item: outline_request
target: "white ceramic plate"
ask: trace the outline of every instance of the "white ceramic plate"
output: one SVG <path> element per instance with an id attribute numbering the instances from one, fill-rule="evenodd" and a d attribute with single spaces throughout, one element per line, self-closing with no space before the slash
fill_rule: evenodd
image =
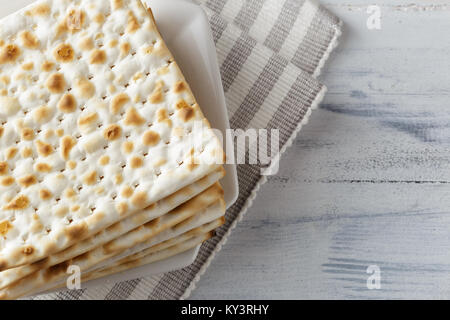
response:
<path id="1" fill-rule="evenodd" d="M 188 0 L 143 0 L 153 11 L 159 28 L 165 41 L 175 57 L 192 89 L 205 115 L 210 122 L 213 128 L 218 129 L 226 136 L 226 131 L 229 127 L 229 121 L 215 48 L 207 17 L 200 7 Z M 130 270 L 107 277 L 83 283 L 84 288 L 100 285 L 109 282 L 118 282 L 166 272 L 182 268 L 191 264 L 196 258 L 199 247 L 165 260 Z M 221 182 L 225 192 L 225 199 L 228 209 L 238 198 L 238 188 L 237 171 L 235 165 L 225 165 L 227 175 Z M 0 18 L 8 15 L 34 2 L 34 0 L 17 0 L 13 1 L 0 1 Z"/>

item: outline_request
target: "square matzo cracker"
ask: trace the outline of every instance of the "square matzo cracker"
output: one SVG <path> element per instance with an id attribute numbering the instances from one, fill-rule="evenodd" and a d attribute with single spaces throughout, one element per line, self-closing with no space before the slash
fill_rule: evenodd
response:
<path id="1" fill-rule="evenodd" d="M 149 11 L 145 9 L 139 0 L 113 0 L 109 1 L 87 0 L 42 0 L 0 21 L 0 270 L 36 261 L 61 250 L 87 237 L 190 184 L 220 167 L 219 161 L 223 156 L 221 146 L 196 102 L 188 85 L 160 35 Z M 198 123 L 205 125 L 208 130 L 193 130 Z"/>

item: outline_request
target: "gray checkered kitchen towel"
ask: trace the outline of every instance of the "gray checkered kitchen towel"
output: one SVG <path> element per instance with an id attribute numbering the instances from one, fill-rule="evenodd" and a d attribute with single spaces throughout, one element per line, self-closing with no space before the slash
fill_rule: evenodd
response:
<path id="1" fill-rule="evenodd" d="M 310 115 L 312 109 L 321 102 L 326 89 L 316 78 L 329 55 L 336 45 L 340 34 L 341 22 L 313 0 L 196 0 L 206 12 L 210 20 L 218 56 L 232 129 L 262 128 L 271 129 L 279 129 L 281 154 L 286 150 Z M 258 165 L 238 165 L 239 197 L 236 203 L 226 212 L 227 223 L 217 231 L 217 235 L 202 246 L 195 262 L 184 269 L 160 275 L 84 290 L 69 291 L 39 296 L 34 299 L 174 299 L 187 298 L 214 257 L 224 244 L 231 231 L 249 208 L 260 186 L 265 180 Z"/>

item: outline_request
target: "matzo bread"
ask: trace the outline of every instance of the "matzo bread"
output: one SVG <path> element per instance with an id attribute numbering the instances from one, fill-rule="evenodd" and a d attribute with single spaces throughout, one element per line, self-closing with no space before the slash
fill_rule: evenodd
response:
<path id="1" fill-rule="evenodd" d="M 217 208 L 211 207 L 205 212 L 200 212 L 192 216 L 155 236 L 150 238 L 146 241 L 129 248 L 122 253 L 96 265 L 92 270 L 100 269 L 117 261 L 123 259 L 136 253 L 141 252 L 160 243 L 183 234 L 187 233 L 192 230 L 209 223 L 221 217 L 225 211 L 225 202 L 221 202 L 217 204 L 223 207 Z"/>
<path id="2" fill-rule="evenodd" d="M 147 264 L 166 259 L 191 249 L 214 236 L 213 230 L 201 235 L 200 230 L 210 230 L 218 228 L 224 223 L 225 219 L 224 216 L 202 227 L 182 235 L 160 244 L 154 246 L 151 250 L 149 249 L 148 254 L 138 259 L 129 261 L 122 263 L 117 262 L 100 269 L 89 272 L 82 273 L 82 281 L 85 282 L 127 270 Z M 67 282 L 63 281 L 56 284 L 50 284 L 45 286 L 40 293 L 64 288 Z"/>
<path id="3" fill-rule="evenodd" d="M 96 269 L 99 270 L 104 269 L 123 264 L 143 258 L 158 251 L 160 251 L 181 243 L 186 242 L 192 238 L 207 233 L 216 229 L 222 225 L 225 221 L 224 215 L 211 221 L 203 225 L 197 227 L 179 235 L 156 244 L 136 253 L 119 260 L 109 265 L 107 265 L 102 268 Z"/>
<path id="4" fill-rule="evenodd" d="M 87 0 L 39 0 L 30 6 L 0 21 L 0 124 L 0 270 L 34 262 L 88 237 L 190 184 L 219 167 L 218 158 L 224 158 L 220 143 L 211 130 L 192 130 L 196 121 L 208 125 L 188 85 L 160 35 L 153 20 L 139 0 L 113 0 L 109 1 Z M 132 196 L 125 196 L 123 190 L 131 190 Z M 193 140 L 198 148 L 191 148 Z"/>
<path id="5" fill-rule="evenodd" d="M 188 200 L 202 192 L 208 188 L 222 177 L 224 173 L 222 169 L 203 178 L 191 185 L 182 189 L 140 212 L 129 217 L 100 232 L 94 236 L 84 240 L 60 252 L 54 254 L 40 261 L 30 264 L 6 270 L 0 273 L 0 289 L 5 287 L 22 278 L 40 269 L 46 268 L 65 261 L 89 251 L 126 233 L 160 216 L 161 212 L 168 212 Z M 200 204 L 202 202 L 215 201 L 215 197 L 211 196 L 221 187 L 215 186 L 206 193 L 191 200 L 192 203 Z M 180 219 L 176 214 L 170 214 L 161 217 L 158 221 L 160 228 L 165 227 L 169 227 Z"/>
<path id="6" fill-rule="evenodd" d="M 195 236 L 186 241 L 178 243 L 168 248 L 158 251 L 149 254 L 145 256 L 122 264 L 116 265 L 111 266 L 104 269 L 95 271 L 84 275 L 82 275 L 82 281 L 84 282 L 107 276 L 113 274 L 124 271 L 144 265 L 163 260 L 186 251 L 196 247 L 198 245 L 208 240 L 215 235 L 213 231 L 212 231 L 208 233 L 200 236 Z"/>
<path id="7" fill-rule="evenodd" d="M 132 246 L 157 235 L 164 230 L 183 221 L 199 212 L 207 212 L 210 207 L 220 211 L 224 214 L 224 208 L 223 191 L 220 185 L 216 184 L 207 190 L 191 200 L 173 210 L 162 218 L 148 223 L 120 237 L 81 255 L 48 268 L 39 270 L 27 276 L 0 290 L 0 298 L 12 299 L 33 292 L 40 291 L 42 287 L 49 283 L 57 282 L 62 279 L 66 278 L 66 272 L 69 265 L 77 265 L 82 272 L 90 269 L 97 264 L 120 253 L 128 248 L 127 245 Z M 174 218 L 163 219 L 168 215 L 172 215 Z"/>

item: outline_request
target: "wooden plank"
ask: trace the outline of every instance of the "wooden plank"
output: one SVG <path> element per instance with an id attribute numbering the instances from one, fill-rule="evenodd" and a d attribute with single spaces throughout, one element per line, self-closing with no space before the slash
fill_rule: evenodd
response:
<path id="1" fill-rule="evenodd" d="M 279 174 L 269 179 L 242 223 L 237 228 L 200 282 L 191 298 L 231 298 L 235 299 L 256 298 L 362 298 L 375 299 L 398 298 L 450 298 L 450 184 L 450 58 L 450 43 L 447 32 L 450 25 L 450 4 L 446 1 L 394 1 L 384 0 L 374 1 L 382 9 L 382 29 L 378 31 L 366 29 L 367 2 L 352 0 L 326 0 L 325 4 L 333 12 L 342 18 L 345 24 L 345 33 L 340 46 L 327 65 L 320 79 L 328 86 L 329 91 L 320 109 L 316 111 L 292 147 L 283 158 Z M 381 270 L 381 290 L 369 290 L 366 285 L 368 265 L 377 264 Z"/>
<path id="2" fill-rule="evenodd" d="M 218 256 L 194 293 L 194 298 L 404 298 L 442 297 L 449 294 L 450 282 L 450 253 L 448 249 L 450 217 L 450 195 L 446 185 L 429 184 L 325 183 L 307 183 L 297 184 L 289 179 L 272 179 L 270 183 L 262 189 L 258 200 Z M 368 290 L 366 286 L 366 268 L 373 263 L 381 268 L 381 290 Z"/>

